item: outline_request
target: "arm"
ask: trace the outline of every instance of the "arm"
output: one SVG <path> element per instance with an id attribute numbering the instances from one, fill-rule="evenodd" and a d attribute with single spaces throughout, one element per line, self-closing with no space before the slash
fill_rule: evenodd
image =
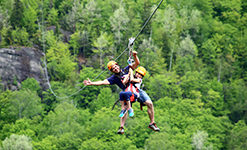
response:
<path id="1" fill-rule="evenodd" d="M 128 74 L 126 75 L 125 76 L 122 82 L 123 82 L 123 83 L 125 86 L 128 82 L 130 78 L 129 79 L 130 75 L 130 71 L 132 70 L 130 66 Z"/>
<path id="2" fill-rule="evenodd" d="M 133 70 L 137 68 L 137 67 L 140 63 L 138 56 L 137 57 L 137 53 L 138 52 L 134 51 L 133 52 L 134 61 L 135 61 L 133 65 L 132 64 L 132 68 Z"/>
<path id="3" fill-rule="evenodd" d="M 111 83 L 106 79 L 102 81 L 97 81 L 93 82 L 89 79 L 87 80 L 85 80 L 83 81 L 84 85 L 88 86 L 89 85 L 108 85 Z"/>
<path id="4" fill-rule="evenodd" d="M 133 71 L 130 67 L 130 72 L 129 70 L 130 74 L 130 82 L 140 83 L 141 81 L 141 79 L 135 79 L 133 73 Z"/>

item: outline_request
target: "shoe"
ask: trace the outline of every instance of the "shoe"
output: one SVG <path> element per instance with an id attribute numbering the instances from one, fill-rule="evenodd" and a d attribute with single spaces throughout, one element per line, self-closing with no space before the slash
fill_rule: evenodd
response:
<path id="1" fill-rule="evenodd" d="M 134 115 L 133 109 L 131 107 L 128 111 L 129 115 L 129 117 L 133 117 Z"/>
<path id="2" fill-rule="evenodd" d="M 125 114 L 127 112 L 125 108 L 124 110 L 121 110 L 119 117 L 122 118 Z"/>
<path id="3" fill-rule="evenodd" d="M 156 123 L 152 123 L 154 124 L 149 125 L 149 128 L 155 131 L 158 131 L 159 133 L 160 129 L 156 126 Z"/>
<path id="4" fill-rule="evenodd" d="M 122 127 L 120 127 L 117 133 L 120 134 L 124 134 L 124 128 Z"/>

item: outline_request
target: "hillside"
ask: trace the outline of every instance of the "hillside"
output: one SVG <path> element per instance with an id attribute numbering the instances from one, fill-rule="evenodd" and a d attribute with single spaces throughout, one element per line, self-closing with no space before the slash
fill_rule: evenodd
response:
<path id="1" fill-rule="evenodd" d="M 225 150 L 245 150 L 247 145 L 247 16 L 247 0 L 183 0 L 163 1 L 149 22 L 145 22 L 154 11 L 160 0 L 39 0 L 0 0 L 0 130 L 0 149 L 21 149 L 48 150 L 123 149 L 154 150 L 159 149 L 194 150 L 214 149 Z M 123 68 L 127 66 L 127 61 L 129 57 L 128 39 L 139 34 L 133 46 L 139 58 L 140 66 L 146 67 L 147 73 L 143 79 L 143 89 L 151 98 L 153 105 L 144 107 L 142 112 L 138 102 L 133 104 L 134 118 L 127 118 L 124 128 L 125 134 L 116 134 L 120 126 L 119 115 L 122 107 L 118 104 L 112 111 L 112 106 L 119 97 L 120 88 L 115 85 L 87 86 L 83 84 L 83 80 L 101 81 L 110 77 L 113 73 L 107 69 L 108 62 L 114 60 Z M 154 119 L 161 132 L 154 132 L 148 128 L 150 121 L 150 106 L 154 106 Z"/>

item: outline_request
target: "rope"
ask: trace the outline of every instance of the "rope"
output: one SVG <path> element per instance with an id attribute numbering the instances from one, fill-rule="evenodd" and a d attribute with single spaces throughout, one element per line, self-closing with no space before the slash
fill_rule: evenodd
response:
<path id="1" fill-rule="evenodd" d="M 44 56 L 44 63 L 45 67 L 44 71 L 45 73 L 45 77 L 47 81 L 47 83 L 49 87 L 49 89 L 56 98 L 62 99 L 69 98 L 75 95 L 86 88 L 88 86 L 86 85 L 85 85 L 77 91 L 73 93 L 70 95 L 62 97 L 56 95 L 54 91 L 53 92 L 52 87 L 50 83 L 47 69 L 46 57 L 45 53 L 45 49 L 44 36 L 43 37 L 44 31 L 44 22 L 43 9 L 43 4 L 42 6 L 42 40 Z M 135 37 L 136 38 L 132 39 L 133 42 L 132 43 L 136 42 L 135 41 L 139 36 L 153 16 L 163 1 L 164 0 L 161 0 L 158 5 L 149 17 L 144 24 L 141 29 Z M 93 81 L 103 74 L 104 73 L 105 73 L 107 69 L 106 68 L 96 76 L 92 81 Z M 114 61 L 115 61 L 121 57 L 129 48 L 128 46 Z M 42 0 L 42 5 L 43 3 L 44 5 L 44 0 Z"/>

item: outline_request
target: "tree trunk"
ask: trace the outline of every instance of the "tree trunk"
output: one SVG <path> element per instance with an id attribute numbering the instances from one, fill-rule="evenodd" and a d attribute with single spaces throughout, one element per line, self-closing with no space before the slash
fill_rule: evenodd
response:
<path id="1" fill-rule="evenodd" d="M 219 64 L 218 75 L 218 80 L 216 81 L 220 82 L 221 73 L 222 65 L 220 60 Z"/>
<path id="2" fill-rule="evenodd" d="M 169 67 L 169 71 L 171 71 L 172 64 L 173 54 L 173 48 L 171 49 L 170 62 Z"/>

